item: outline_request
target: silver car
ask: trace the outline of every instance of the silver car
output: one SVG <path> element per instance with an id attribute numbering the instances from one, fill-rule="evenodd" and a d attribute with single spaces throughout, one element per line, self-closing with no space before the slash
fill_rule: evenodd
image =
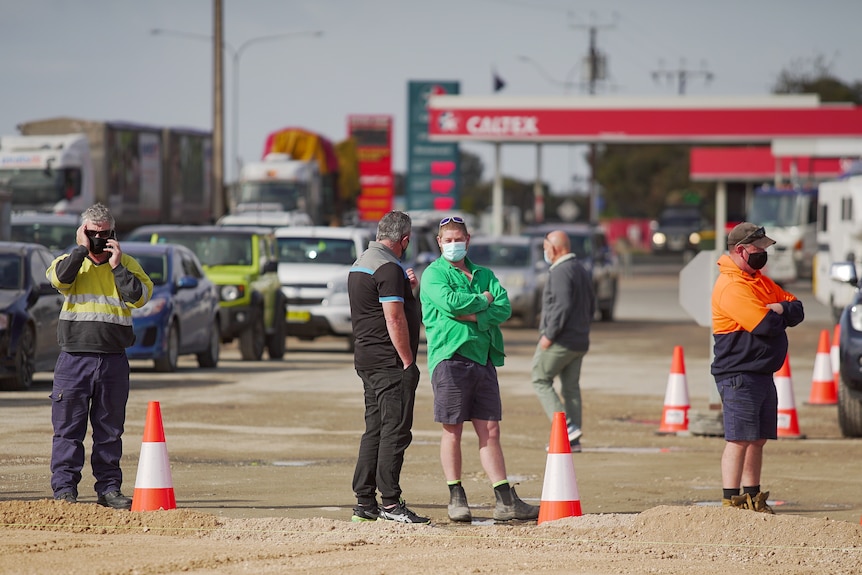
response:
<path id="1" fill-rule="evenodd" d="M 525 326 L 534 328 L 539 326 L 542 301 L 542 295 L 547 276 L 548 265 L 544 261 L 543 238 L 520 236 L 475 236 L 470 239 L 467 257 L 476 264 L 490 268 L 507 291 L 512 308 L 512 315 L 521 319 Z"/>

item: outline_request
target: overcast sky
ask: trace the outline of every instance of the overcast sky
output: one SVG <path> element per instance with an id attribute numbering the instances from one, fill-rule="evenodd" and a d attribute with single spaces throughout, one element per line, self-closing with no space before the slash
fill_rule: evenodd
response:
<path id="1" fill-rule="evenodd" d="M 564 84 L 579 81 L 588 47 L 588 26 L 597 25 L 598 49 L 606 55 L 609 80 L 599 85 L 598 93 L 631 96 L 676 95 L 679 86 L 675 80 L 654 81 L 652 71 L 691 70 L 685 91 L 689 95 L 767 95 L 781 70 L 821 55 L 839 78 L 848 82 L 862 79 L 862 0 L 621 0 L 591 1 L 551 0 L 224 0 L 224 39 L 235 49 L 260 36 L 297 32 L 297 36 L 247 44 L 241 53 L 239 69 L 239 156 L 247 161 L 258 159 L 268 133 L 289 126 L 304 127 L 336 141 L 346 138 L 346 116 L 358 113 L 392 114 L 395 121 L 395 170 L 405 170 L 407 84 L 411 80 L 456 80 L 463 95 L 492 95 L 492 67 L 508 84 L 499 96 L 584 95 L 583 86 Z M 212 36 L 212 0 L 0 0 L 0 134 L 14 134 L 19 122 L 61 116 L 212 129 L 212 49 L 205 39 L 150 32 L 156 28 L 188 35 Z M 545 146 L 543 173 L 555 190 L 571 188 L 571 174 L 586 175 L 578 147 Z M 504 174 L 533 179 L 535 151 L 526 145 L 503 148 Z M 226 171 L 233 178 L 233 63 L 229 50 L 225 58 Z M 486 180 L 492 173 L 491 145 L 472 144 L 465 148 L 484 158 Z M 301 35 L 318 29 L 324 32 L 320 38 Z M 709 71 L 713 77 L 708 83 L 699 71 Z"/>

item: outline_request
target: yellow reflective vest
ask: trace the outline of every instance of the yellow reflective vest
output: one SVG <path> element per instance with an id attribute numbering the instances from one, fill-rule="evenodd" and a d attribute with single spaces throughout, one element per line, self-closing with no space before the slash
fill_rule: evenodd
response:
<path id="1" fill-rule="evenodd" d="M 66 352 L 121 353 L 135 342 L 132 325 L 131 308 L 139 308 L 145 305 L 152 295 L 153 283 L 135 259 L 125 254 L 121 258 L 121 264 L 113 270 L 108 261 L 97 263 L 87 257 L 88 251 L 85 246 L 79 246 L 70 253 L 62 255 L 55 259 L 46 272 L 47 279 L 65 298 L 60 314 L 58 329 L 58 339 L 61 349 Z"/>

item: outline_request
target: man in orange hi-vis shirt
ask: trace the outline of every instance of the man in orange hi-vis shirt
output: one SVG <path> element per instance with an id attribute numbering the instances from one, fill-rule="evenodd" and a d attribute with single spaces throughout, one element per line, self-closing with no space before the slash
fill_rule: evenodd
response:
<path id="1" fill-rule="evenodd" d="M 726 445 L 721 460 L 723 505 L 767 513 L 773 512 L 767 502 L 769 492 L 762 492 L 760 487 L 763 449 L 768 439 L 777 439 L 777 396 L 773 375 L 783 364 L 788 348 L 786 328 L 798 325 L 804 318 L 803 303 L 760 272 L 767 260 L 766 248 L 776 243 L 765 234 L 764 228 L 744 221 L 732 229 L 727 238 L 728 253 L 718 259 L 720 274 L 713 288 L 711 304 L 714 341 L 714 359 L 711 369 L 722 401 Z"/>

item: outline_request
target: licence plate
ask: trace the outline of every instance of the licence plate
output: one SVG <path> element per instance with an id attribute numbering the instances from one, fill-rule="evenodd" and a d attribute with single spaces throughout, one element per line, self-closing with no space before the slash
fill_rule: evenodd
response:
<path id="1" fill-rule="evenodd" d="M 291 323 L 305 323 L 310 321 L 310 311 L 292 311 L 288 310 L 286 316 L 287 321 Z"/>

